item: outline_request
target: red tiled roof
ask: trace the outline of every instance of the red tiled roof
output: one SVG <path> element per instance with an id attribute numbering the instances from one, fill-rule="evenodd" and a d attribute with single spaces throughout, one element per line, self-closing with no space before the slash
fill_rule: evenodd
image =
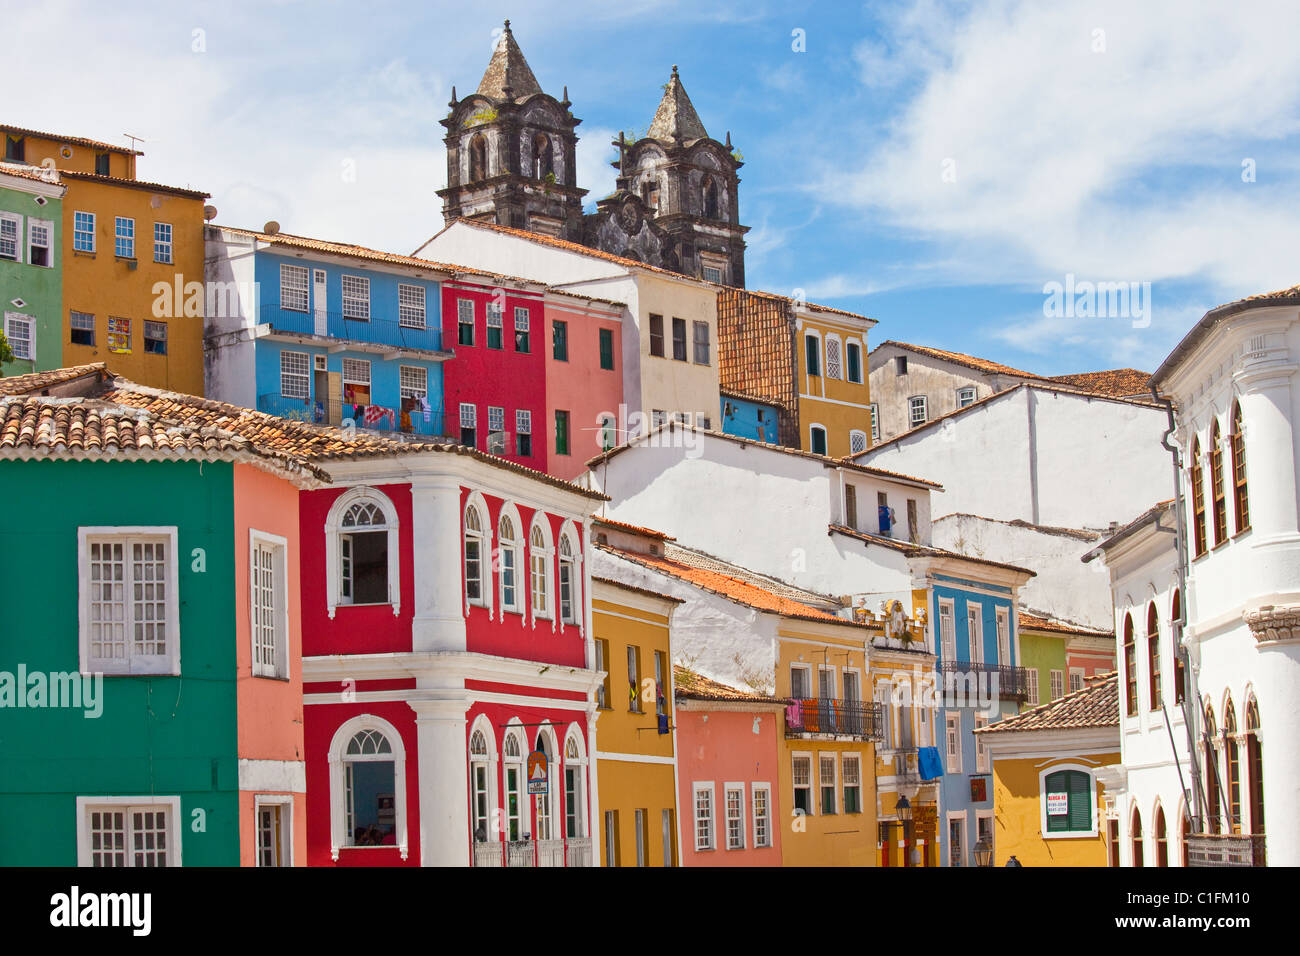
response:
<path id="1" fill-rule="evenodd" d="M 1149 386 L 1150 374 L 1130 368 L 1118 369 L 1057 376 L 1051 377 L 1052 381 L 1100 394 L 1121 398 L 1140 395 L 1149 395 Z"/>
<path id="2" fill-rule="evenodd" d="M 757 295 L 742 289 L 722 288 L 717 292 L 718 359 L 720 389 L 737 390 L 774 406 L 787 413 L 778 416 L 781 442 L 799 444 L 798 423 L 794 413 L 798 403 L 793 317 L 788 311 L 788 302 L 773 296 Z"/>
<path id="3" fill-rule="evenodd" d="M 6 377 L 0 377 L 0 396 L 25 394 L 54 386 L 88 376 L 106 372 L 106 365 L 101 362 L 78 366 Z"/>
<path id="4" fill-rule="evenodd" d="M 873 353 L 887 346 L 892 346 L 968 367 L 980 371 L 992 374 L 1000 374 L 1039 380 L 1044 377 L 986 359 L 927 346 L 916 345 L 892 340 L 887 340 L 872 350 Z"/>
<path id="5" fill-rule="evenodd" d="M 1114 632 L 1083 627 L 1079 625 L 1042 616 L 1021 609 L 1018 615 L 1018 626 L 1022 630 L 1042 631 L 1100 638 L 1114 638 Z"/>
<path id="6" fill-rule="evenodd" d="M 57 171 L 44 167 L 19 164 L 0 161 L 0 174 L 5 174 L 53 185 L 61 185 Z"/>
<path id="7" fill-rule="evenodd" d="M 211 194 L 197 190 L 131 179 L 60 169 L 59 174 L 64 180 L 95 182 L 155 192 L 162 192 L 182 197 L 201 200 L 209 198 Z"/>
<path id="8" fill-rule="evenodd" d="M 725 701 L 785 704 L 787 700 L 741 690 L 704 676 L 680 665 L 674 665 L 674 696 L 678 698 L 709 701 Z"/>
<path id="9" fill-rule="evenodd" d="M 676 541 L 674 537 L 659 531 L 627 523 L 603 516 L 592 519 L 594 523 L 608 526 L 641 535 L 652 537 L 662 541 Z"/>
<path id="10" fill-rule="evenodd" d="M 57 142 L 62 144 L 79 145 L 89 148 L 107 150 L 129 155 L 142 156 L 143 152 L 130 148 L 84 138 L 51 133 L 5 125 L 0 125 L 0 129 L 7 133 L 25 136 L 32 136 Z"/>
<path id="11" fill-rule="evenodd" d="M 1113 671 L 1107 674 L 1086 678 L 1083 688 L 1038 707 L 976 730 L 976 734 L 992 734 L 1021 731 L 1077 729 L 1119 727 L 1119 715 L 1118 674 Z"/>

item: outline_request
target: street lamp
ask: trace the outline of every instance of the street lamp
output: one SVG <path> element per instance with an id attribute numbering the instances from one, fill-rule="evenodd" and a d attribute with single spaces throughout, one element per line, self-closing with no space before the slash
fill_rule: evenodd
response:
<path id="1" fill-rule="evenodd" d="M 896 805 L 896 815 L 903 827 L 903 845 L 904 867 L 911 866 L 910 853 L 910 828 L 912 820 L 912 809 L 909 801 L 905 796 L 901 796 Z"/>
<path id="2" fill-rule="evenodd" d="M 993 850 L 992 843 L 986 838 L 982 838 L 974 845 L 973 850 L 977 867 L 992 867 Z"/>

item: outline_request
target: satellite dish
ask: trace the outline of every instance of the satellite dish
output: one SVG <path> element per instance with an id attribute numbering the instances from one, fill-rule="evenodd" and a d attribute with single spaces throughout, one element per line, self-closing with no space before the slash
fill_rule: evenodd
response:
<path id="1" fill-rule="evenodd" d="M 205 205 L 203 211 L 205 221 L 210 221 L 216 218 L 218 211 L 216 207 L 211 205 Z"/>
<path id="2" fill-rule="evenodd" d="M 264 228 L 264 233 L 268 235 L 276 235 L 280 230 L 280 224 L 276 221 L 272 220 L 265 223 Z"/>

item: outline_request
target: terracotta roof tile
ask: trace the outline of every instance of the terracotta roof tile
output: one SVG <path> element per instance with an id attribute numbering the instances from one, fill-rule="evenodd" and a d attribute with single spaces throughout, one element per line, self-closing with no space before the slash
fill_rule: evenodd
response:
<path id="1" fill-rule="evenodd" d="M 1117 671 L 1087 678 L 1082 688 L 1048 703 L 977 730 L 976 734 L 992 734 L 1021 731 L 1119 727 L 1119 700 Z"/>
<path id="2" fill-rule="evenodd" d="M 106 372 L 106 366 L 103 362 L 0 378 L 0 396 L 25 394 L 74 380 L 83 377 Z"/>
<path id="3" fill-rule="evenodd" d="M 129 155 L 142 156 L 143 152 L 134 149 L 85 138 L 68 136 L 5 125 L 0 125 L 0 129 L 9 134 L 28 135 L 51 140 L 62 144 L 79 145 L 89 148 L 107 150 Z"/>
<path id="4" fill-rule="evenodd" d="M 1021 610 L 1018 615 L 1018 626 L 1022 630 L 1042 631 L 1100 638 L 1114 638 L 1114 632 L 1088 628 L 1070 622 L 1038 615 L 1028 611 Z"/>
<path id="5" fill-rule="evenodd" d="M 156 192 L 162 192 L 187 198 L 198 199 L 208 199 L 211 194 L 207 192 L 132 179 L 67 170 L 60 170 L 59 175 L 65 180 L 96 182 L 124 187 Z"/>
<path id="6" fill-rule="evenodd" d="M 1130 368 L 1055 376 L 1050 380 L 1099 394 L 1122 398 L 1132 396 L 1149 395 L 1149 386 L 1150 374 Z"/>
<path id="7" fill-rule="evenodd" d="M 679 605 L 685 603 L 683 599 L 674 597 L 658 592 L 626 583 L 615 579 L 593 574 L 591 580 L 607 585 Z"/>
<path id="8" fill-rule="evenodd" d="M 968 367 L 985 373 L 1007 375 L 1037 380 L 1042 380 L 1044 377 L 989 360 L 956 352 L 891 340 L 887 340 L 872 350 L 873 353 L 887 346 L 892 346 Z"/>
<path id="9" fill-rule="evenodd" d="M 659 531 L 616 520 L 603 516 L 592 519 L 594 523 L 608 526 L 641 535 L 652 537 L 662 541 L 675 541 L 675 538 Z"/>
<path id="10" fill-rule="evenodd" d="M 674 696 L 682 699 L 785 704 L 786 699 L 772 697 L 738 689 L 707 677 L 680 665 L 674 665 Z"/>
<path id="11" fill-rule="evenodd" d="M 0 173 L 54 185 L 60 185 L 57 170 L 45 167 L 7 162 L 0 162 Z"/>
<path id="12" fill-rule="evenodd" d="M 779 440 L 788 445 L 799 445 L 793 318 L 786 302 L 777 297 L 756 295 L 740 289 L 722 288 L 717 293 L 718 358 L 720 388 L 742 392 L 781 409 L 785 413 L 778 416 Z"/>

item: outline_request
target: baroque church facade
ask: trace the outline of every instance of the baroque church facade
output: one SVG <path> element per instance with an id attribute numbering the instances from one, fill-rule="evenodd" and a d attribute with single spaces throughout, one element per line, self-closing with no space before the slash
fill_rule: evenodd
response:
<path id="1" fill-rule="evenodd" d="M 585 214 L 576 168 L 577 120 L 571 110 L 566 86 L 560 101 L 541 89 L 507 22 L 476 92 L 458 100 L 454 87 L 446 119 L 447 186 L 440 191 L 445 222 L 466 218 L 551 236 L 650 265 L 743 289 L 746 226 L 739 225 L 738 170 L 743 165 L 727 136 L 724 143 L 709 136 L 674 68 L 646 135 L 632 142 L 620 133 L 615 192 L 597 201 L 595 212 Z"/>

